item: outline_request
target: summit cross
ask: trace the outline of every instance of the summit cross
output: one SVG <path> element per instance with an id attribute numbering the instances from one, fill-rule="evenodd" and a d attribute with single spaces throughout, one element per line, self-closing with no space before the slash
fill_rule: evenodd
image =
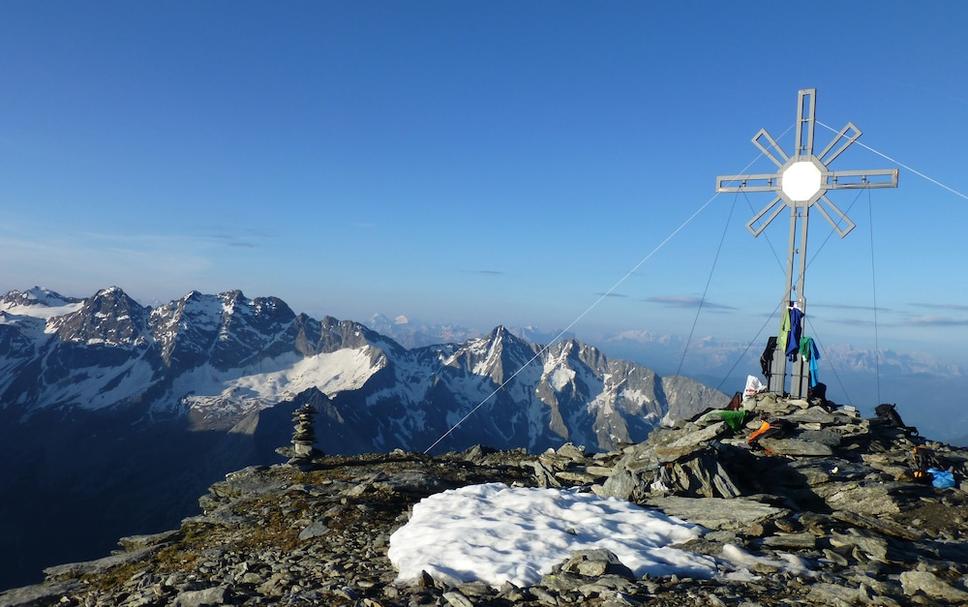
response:
<path id="1" fill-rule="evenodd" d="M 819 154 L 814 154 L 816 88 L 798 91 L 795 148 L 793 154 L 788 154 L 765 129 L 760 129 L 752 139 L 753 144 L 778 168 L 775 173 L 717 176 L 716 192 L 773 192 L 775 197 L 747 223 L 747 228 L 756 238 L 788 207 L 790 211 L 789 245 L 786 283 L 780 309 L 795 305 L 805 314 L 804 282 L 807 263 L 806 253 L 810 209 L 815 207 L 842 239 L 857 226 L 826 194 L 830 190 L 897 188 L 899 169 L 851 170 L 832 170 L 828 167 L 862 135 L 861 130 L 849 121 Z M 768 385 L 769 392 L 785 393 L 787 370 L 785 353 L 778 350 L 774 353 Z M 789 394 L 795 398 L 806 398 L 809 386 L 809 365 L 798 356 L 794 366 Z M 799 256 L 799 278 L 794 277 L 794 267 Z M 797 228 L 801 218 L 802 222 L 798 248 L 797 243 Z M 800 335 L 804 334 L 805 315 L 800 321 Z"/>

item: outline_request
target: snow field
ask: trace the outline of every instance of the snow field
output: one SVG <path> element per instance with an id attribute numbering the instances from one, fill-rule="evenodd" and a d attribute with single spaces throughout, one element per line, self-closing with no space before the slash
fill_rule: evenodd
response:
<path id="1" fill-rule="evenodd" d="M 529 488 L 511 488 L 499 482 L 465 487 L 430 496 L 415 505 L 410 521 L 391 536 L 388 556 L 399 572 L 398 581 L 415 579 L 423 569 L 436 578 L 456 582 L 480 580 L 497 587 L 507 580 L 518 586 L 532 585 L 575 550 L 601 548 L 610 550 L 637 575 L 665 576 L 674 574 L 705 578 L 717 574 L 717 562 L 714 558 L 671 547 L 701 536 L 701 528 L 654 510 L 645 509 L 628 502 L 569 491 Z"/>
<path id="2" fill-rule="evenodd" d="M 717 558 L 673 547 L 698 537 L 706 530 L 658 511 L 641 507 L 625 501 L 566 490 L 509 487 L 499 482 L 452 489 L 426 498 L 414 506 L 410 521 L 391 535 L 388 556 L 398 571 L 398 583 L 416 579 L 422 570 L 447 583 L 482 581 L 496 587 L 508 581 L 518 586 L 533 585 L 576 550 L 602 548 L 610 550 L 639 577 L 677 575 L 705 579 L 718 575 L 737 580 L 759 579 L 749 569 L 761 564 L 804 577 L 814 576 L 805 562 L 795 555 L 780 552 L 777 559 L 756 556 L 728 543 Z"/>

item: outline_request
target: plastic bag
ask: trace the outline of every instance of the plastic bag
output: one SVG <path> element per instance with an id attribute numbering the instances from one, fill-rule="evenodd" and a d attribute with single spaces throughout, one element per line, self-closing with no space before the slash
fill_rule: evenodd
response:
<path id="1" fill-rule="evenodd" d="M 744 393 L 744 397 L 751 397 L 764 390 L 767 387 L 755 376 L 749 375 L 747 379 L 746 386 Z"/>
<path id="2" fill-rule="evenodd" d="M 952 472 L 947 470 L 942 470 L 935 468 L 929 468 L 928 471 L 933 477 L 932 484 L 936 489 L 944 489 L 953 488 L 955 485 L 954 476 Z"/>

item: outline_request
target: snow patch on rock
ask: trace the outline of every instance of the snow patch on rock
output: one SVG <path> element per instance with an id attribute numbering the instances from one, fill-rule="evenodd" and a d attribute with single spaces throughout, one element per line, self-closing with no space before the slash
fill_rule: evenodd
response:
<path id="1" fill-rule="evenodd" d="M 423 569 L 438 579 L 465 582 L 480 580 L 496 587 L 507 581 L 519 586 L 533 585 L 576 550 L 603 548 L 611 551 L 638 576 L 646 574 L 661 576 L 674 574 L 707 578 L 717 574 L 717 561 L 713 558 L 672 547 L 698 537 L 703 529 L 655 510 L 649 510 L 628 502 L 569 491 L 531 488 L 512 488 L 500 483 L 467 486 L 430 496 L 415 505 L 409 522 L 391 535 L 388 556 L 399 572 L 398 581 L 414 580 Z"/>

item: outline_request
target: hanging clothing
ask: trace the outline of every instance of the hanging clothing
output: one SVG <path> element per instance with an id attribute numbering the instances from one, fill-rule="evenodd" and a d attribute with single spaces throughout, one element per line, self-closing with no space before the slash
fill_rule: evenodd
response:
<path id="1" fill-rule="evenodd" d="M 767 344 L 760 358 L 761 370 L 768 383 L 771 375 L 771 370 L 774 353 L 777 347 L 778 339 L 776 336 L 769 336 Z"/>
<path id="2" fill-rule="evenodd" d="M 809 363 L 810 387 L 817 387 L 819 372 L 818 362 L 820 355 L 815 342 L 812 337 L 804 336 L 800 341 L 799 354 L 802 356 L 804 361 Z"/>
<path id="3" fill-rule="evenodd" d="M 777 340 L 777 346 L 781 351 L 786 352 L 787 343 L 790 329 L 790 319 L 789 308 L 781 314 L 781 324 Z"/>
<path id="4" fill-rule="evenodd" d="M 789 361 L 795 361 L 798 354 L 802 329 L 802 319 L 804 315 L 800 309 L 794 306 L 789 308 L 789 335 L 787 339 L 787 344 L 785 352 Z"/>

